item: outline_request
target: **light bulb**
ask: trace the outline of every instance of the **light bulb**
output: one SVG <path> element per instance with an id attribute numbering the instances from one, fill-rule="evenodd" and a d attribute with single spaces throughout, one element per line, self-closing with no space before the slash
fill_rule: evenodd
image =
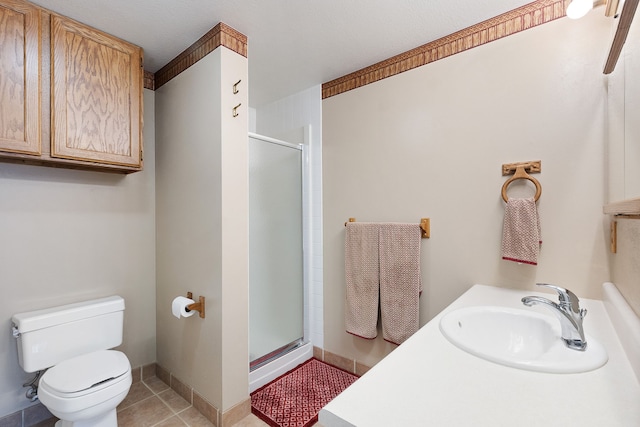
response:
<path id="1" fill-rule="evenodd" d="M 571 19 L 578 19 L 586 15 L 593 7 L 593 0 L 573 0 L 568 6 L 566 11 L 566 15 Z"/>

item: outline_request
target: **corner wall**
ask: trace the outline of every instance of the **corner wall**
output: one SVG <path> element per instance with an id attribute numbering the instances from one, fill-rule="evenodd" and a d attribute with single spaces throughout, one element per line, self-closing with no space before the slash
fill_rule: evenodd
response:
<path id="1" fill-rule="evenodd" d="M 351 336 L 344 331 L 344 223 L 350 216 L 362 221 L 418 222 L 423 217 L 431 217 L 431 238 L 421 240 L 423 292 L 420 302 L 420 324 L 424 324 L 475 283 L 534 290 L 536 282 L 549 282 L 568 287 L 582 297 L 599 298 L 601 283 L 609 279 L 606 251 L 607 231 L 603 226 L 602 208 L 605 190 L 605 95 L 602 65 L 608 46 L 610 22 L 599 13 L 592 13 L 577 22 L 563 18 L 380 81 L 323 100 L 324 349 L 371 366 L 396 347 L 377 338 L 371 341 Z M 542 196 L 538 204 L 543 242 L 538 267 L 500 260 L 504 204 L 499 193 L 506 178 L 501 176 L 501 164 L 542 159 L 542 173 L 534 176 L 542 183 Z M 510 196 L 534 192 L 514 185 L 510 187 Z"/>
<path id="2" fill-rule="evenodd" d="M 248 400 L 248 270 L 247 141 L 248 109 L 239 109 L 239 117 L 232 117 L 232 108 L 239 103 L 247 106 L 246 87 L 241 87 L 238 95 L 233 95 L 231 89 L 235 81 L 247 82 L 247 59 L 224 47 L 219 47 L 156 90 L 157 175 L 157 297 L 158 363 L 183 382 L 190 385 L 205 399 L 222 413 Z M 206 318 L 193 317 L 177 319 L 171 315 L 171 302 L 177 296 L 186 294 L 189 290 L 195 297 L 206 296 Z"/>

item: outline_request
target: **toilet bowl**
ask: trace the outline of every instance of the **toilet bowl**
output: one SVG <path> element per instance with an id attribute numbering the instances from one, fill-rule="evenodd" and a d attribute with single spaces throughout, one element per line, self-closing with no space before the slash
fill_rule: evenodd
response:
<path id="1" fill-rule="evenodd" d="M 117 425 L 116 407 L 124 400 L 132 383 L 131 368 L 128 360 L 124 354 L 118 351 L 110 350 L 101 350 L 69 359 L 49 369 L 41 378 L 38 393 L 40 401 L 48 408 L 50 412 L 61 420 L 57 423 L 55 427 L 108 427 Z"/>
<path id="2" fill-rule="evenodd" d="M 13 334 L 18 340 L 19 363 L 26 372 L 46 371 L 41 377 L 37 390 L 37 395 L 42 404 L 59 419 L 55 427 L 117 427 L 117 406 L 124 400 L 132 383 L 131 366 L 125 354 L 112 348 L 122 344 L 124 300 L 117 296 L 88 301 L 13 315 Z"/>

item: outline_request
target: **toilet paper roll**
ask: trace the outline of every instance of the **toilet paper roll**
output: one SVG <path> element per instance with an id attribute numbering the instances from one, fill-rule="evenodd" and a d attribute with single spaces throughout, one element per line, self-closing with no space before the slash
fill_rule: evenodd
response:
<path id="1" fill-rule="evenodd" d="M 194 315 L 195 311 L 188 311 L 187 306 L 194 303 L 195 301 L 186 297 L 178 296 L 173 300 L 172 305 L 172 313 L 176 318 L 185 317 L 189 317 Z"/>

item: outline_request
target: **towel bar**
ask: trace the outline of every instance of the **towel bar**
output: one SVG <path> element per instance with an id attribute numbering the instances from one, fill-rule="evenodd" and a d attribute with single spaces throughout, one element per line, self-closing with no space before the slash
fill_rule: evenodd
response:
<path id="1" fill-rule="evenodd" d="M 421 237 L 424 238 L 430 238 L 430 218 L 421 218 L 420 224 L 419 224 L 421 231 Z M 346 227 L 348 223 L 352 222 L 356 222 L 356 218 L 350 217 L 348 221 L 344 223 L 345 227 Z"/>

